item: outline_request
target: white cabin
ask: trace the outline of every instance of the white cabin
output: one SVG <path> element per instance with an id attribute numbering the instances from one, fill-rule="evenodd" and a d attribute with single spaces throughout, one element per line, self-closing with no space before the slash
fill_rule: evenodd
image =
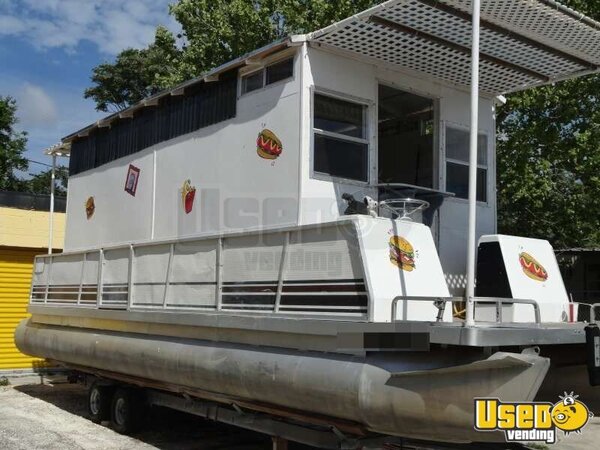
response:
<path id="1" fill-rule="evenodd" d="M 139 243 L 235 231 L 245 231 L 321 223 L 340 218 L 348 206 L 341 196 L 347 192 L 360 200 L 366 195 L 378 199 L 380 192 L 376 185 L 391 183 L 413 186 L 411 198 L 422 194 L 429 200 L 433 191 L 453 194 L 437 196 L 442 207 L 426 221 L 431 227 L 451 293 L 461 295 L 464 284 L 467 218 L 469 95 L 466 86 L 444 84 L 338 50 L 300 35 L 271 45 L 221 68 L 176 90 L 154 97 L 64 139 L 72 144 L 65 251 L 85 250 L 134 242 Z M 478 235 L 496 233 L 495 150 L 494 97 L 482 95 L 480 101 L 480 187 L 478 209 Z M 256 141 L 264 130 L 269 130 L 281 141 L 281 153 L 272 159 L 259 156 Z M 85 207 L 92 197 L 93 207 Z"/>

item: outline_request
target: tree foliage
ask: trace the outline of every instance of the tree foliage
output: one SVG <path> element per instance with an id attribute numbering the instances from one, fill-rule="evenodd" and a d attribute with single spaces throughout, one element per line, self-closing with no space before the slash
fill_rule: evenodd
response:
<path id="1" fill-rule="evenodd" d="M 23 182 L 18 177 L 15 172 L 20 170 L 22 171 L 27 169 L 28 165 L 27 159 L 23 156 L 27 141 L 26 132 L 16 132 L 15 127 L 17 122 L 16 111 L 17 108 L 15 100 L 9 96 L 5 97 L 0 96 L 0 190 L 20 190 L 23 186 Z"/>
<path id="2" fill-rule="evenodd" d="M 128 106 L 156 93 L 161 90 L 171 86 L 173 69 L 178 66 L 181 52 L 176 46 L 176 40 L 170 31 L 163 27 L 158 27 L 156 33 L 154 42 L 146 49 L 127 49 L 121 52 L 113 63 L 106 62 L 94 67 L 91 80 L 95 85 L 85 90 L 84 97 L 93 99 L 96 103 L 96 110 L 109 112 L 116 112 L 124 109 Z"/>
<path id="3" fill-rule="evenodd" d="M 555 247 L 600 246 L 600 139 L 600 77 L 596 75 L 568 81 L 511 95 L 498 113 L 498 154 L 497 159 L 499 214 L 499 230 L 503 233 L 538 237 L 550 240 Z M 600 19 L 600 0 L 588 1 L 572 1 L 567 5 Z"/>
<path id="4" fill-rule="evenodd" d="M 162 26 L 157 29 L 155 41 L 146 49 L 127 49 L 120 53 L 114 62 L 101 64 L 93 69 L 92 80 L 93 85 L 84 92 L 85 98 L 92 98 L 96 103 L 96 108 L 101 111 L 119 111 L 147 96 L 199 75 L 215 67 L 290 34 L 308 32 L 328 25 L 377 3 L 372 0 L 217 0 L 181 0 L 170 6 L 170 12 L 183 28 L 177 37 Z"/>
<path id="5" fill-rule="evenodd" d="M 26 191 L 32 193 L 50 195 L 51 173 L 51 169 L 46 170 L 35 174 L 31 174 L 31 178 L 25 181 L 24 182 Z M 68 178 L 69 174 L 68 167 L 58 165 L 55 169 L 55 195 L 60 196 L 66 196 L 67 192 Z"/>

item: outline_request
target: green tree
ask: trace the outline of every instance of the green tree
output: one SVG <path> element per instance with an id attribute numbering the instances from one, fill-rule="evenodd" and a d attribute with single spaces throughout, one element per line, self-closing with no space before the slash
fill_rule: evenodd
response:
<path id="1" fill-rule="evenodd" d="M 155 41 L 148 48 L 140 50 L 128 49 L 121 52 L 113 63 L 106 62 L 93 69 L 92 86 L 85 91 L 85 97 L 94 99 L 99 111 L 119 111 L 147 96 L 199 75 L 215 67 L 289 34 L 309 32 L 328 25 L 377 3 L 372 0 L 206 0 L 181 0 L 170 6 L 170 14 L 181 24 L 182 30 L 178 36 L 182 45 L 176 46 L 176 37 L 163 27 L 157 29 Z"/>
<path id="2" fill-rule="evenodd" d="M 28 165 L 27 159 L 23 155 L 27 141 L 27 137 L 25 132 L 19 132 L 14 129 L 17 122 L 16 113 L 17 106 L 15 100 L 8 96 L 4 97 L 0 96 L 0 190 L 20 190 L 23 186 L 23 182 L 16 176 L 15 171 L 22 171 L 27 169 Z"/>
<path id="3" fill-rule="evenodd" d="M 24 182 L 25 184 L 25 190 L 32 193 L 50 195 L 51 173 L 51 169 L 49 169 L 36 174 L 30 174 L 31 178 Z M 68 178 L 69 176 L 68 167 L 62 166 L 57 166 L 55 170 L 55 195 L 60 196 L 66 196 L 67 192 Z"/>
<path id="4" fill-rule="evenodd" d="M 94 85 L 84 91 L 84 97 L 93 99 L 96 103 L 96 110 L 110 112 L 117 112 L 142 99 L 170 86 L 172 82 L 172 71 L 178 66 L 181 52 L 176 46 L 176 39 L 166 28 L 159 26 L 156 31 L 154 42 L 145 49 L 126 49 L 119 54 L 114 63 L 106 62 L 95 67 L 91 79 Z"/>
<path id="5" fill-rule="evenodd" d="M 498 152 L 497 161 L 498 183 L 499 229 L 503 233 L 538 237 L 550 240 L 556 248 L 600 245 L 600 137 L 600 76 L 594 75 L 510 95 L 506 105 L 498 111 Z M 600 18 L 600 0 L 582 1 L 568 1 L 568 5 L 597 19 Z"/>

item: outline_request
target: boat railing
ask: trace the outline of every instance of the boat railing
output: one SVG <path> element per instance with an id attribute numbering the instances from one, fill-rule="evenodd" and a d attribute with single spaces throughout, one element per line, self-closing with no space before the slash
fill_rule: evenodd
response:
<path id="1" fill-rule="evenodd" d="M 251 312 L 319 316 L 364 320 L 368 318 L 368 294 L 365 281 L 359 272 L 358 253 L 343 242 L 346 237 L 336 228 L 331 226 L 320 229 L 283 230 L 262 236 L 236 235 L 152 243 L 142 243 L 36 257 L 32 282 L 30 304 L 36 305 L 126 310 L 165 310 Z M 312 262 L 308 257 L 335 257 L 335 265 L 324 267 Z M 324 240 L 326 249 L 319 253 Z"/>
<path id="2" fill-rule="evenodd" d="M 496 304 L 496 323 L 503 323 L 503 306 L 506 304 L 520 304 L 531 305 L 534 310 L 536 324 L 541 324 L 541 315 L 538 302 L 532 299 L 497 298 L 493 297 L 478 297 L 473 299 L 475 305 L 480 304 Z M 426 297 L 404 296 L 397 296 L 392 300 L 391 311 L 391 316 L 392 322 L 397 321 L 397 311 L 399 302 L 408 301 L 414 301 L 433 302 L 438 309 L 437 321 L 440 322 L 444 314 L 445 306 L 448 302 L 463 302 L 466 300 L 462 297 Z M 596 305 L 600 308 L 600 303 Z"/>
<path id="3" fill-rule="evenodd" d="M 437 323 L 442 321 L 447 302 L 462 301 L 463 299 L 459 297 L 440 297 L 418 296 L 397 296 L 392 300 L 391 309 L 391 316 L 392 322 L 396 322 L 397 320 L 398 303 L 402 301 L 409 301 L 432 302 L 438 309 L 438 313 L 436 319 Z"/>

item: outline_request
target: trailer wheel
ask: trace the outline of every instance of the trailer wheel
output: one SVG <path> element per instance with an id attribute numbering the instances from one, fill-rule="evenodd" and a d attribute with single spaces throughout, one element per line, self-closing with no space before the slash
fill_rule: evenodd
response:
<path id="1" fill-rule="evenodd" d="M 116 390 L 112 398 L 111 409 L 111 425 L 114 430 L 122 434 L 127 434 L 135 432 L 139 427 L 139 422 L 141 402 L 138 392 L 132 389 L 127 389 L 121 388 Z"/>
<path id="2" fill-rule="evenodd" d="M 110 414 L 112 391 L 111 386 L 104 386 L 94 383 L 90 388 L 88 392 L 88 409 L 91 421 L 98 424 L 106 420 L 110 420 Z"/>

